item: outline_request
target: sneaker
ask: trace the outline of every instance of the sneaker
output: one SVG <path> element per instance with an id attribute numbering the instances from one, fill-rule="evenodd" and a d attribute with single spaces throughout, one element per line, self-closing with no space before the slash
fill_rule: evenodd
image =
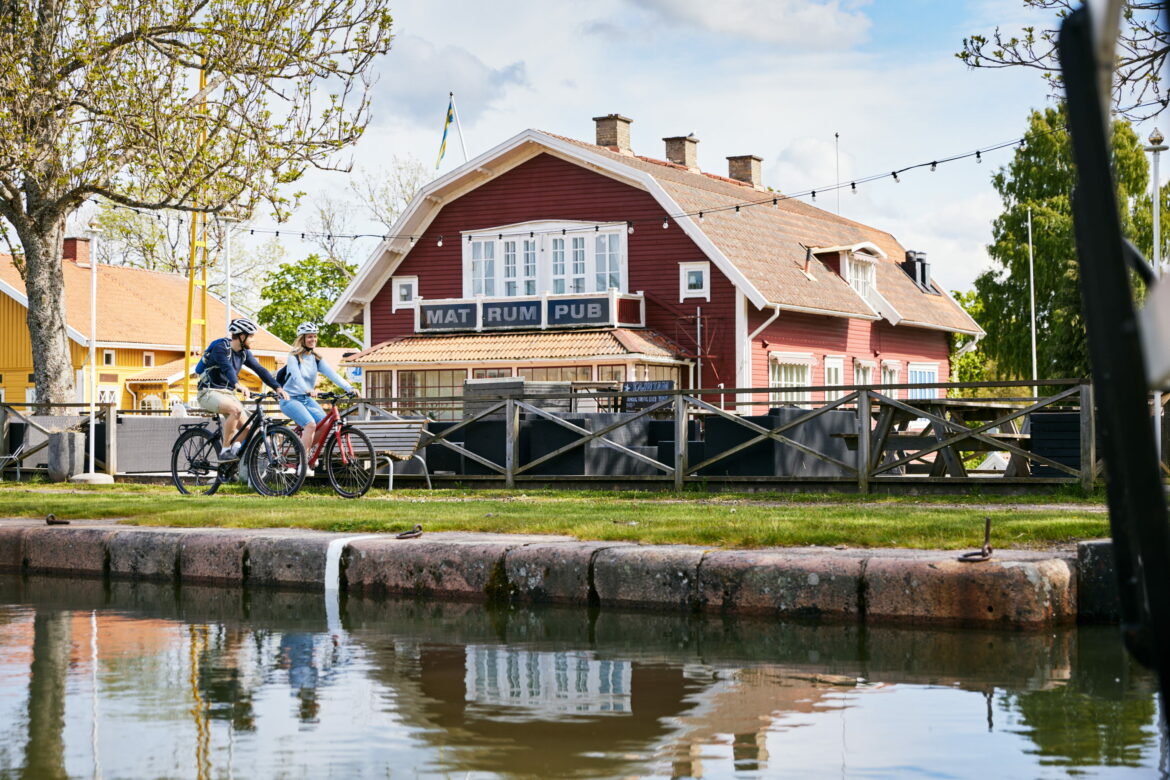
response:
<path id="1" fill-rule="evenodd" d="M 219 460 L 222 462 L 227 462 L 237 460 L 239 459 L 238 453 L 233 446 L 225 449 L 221 449 L 219 452 Z"/>

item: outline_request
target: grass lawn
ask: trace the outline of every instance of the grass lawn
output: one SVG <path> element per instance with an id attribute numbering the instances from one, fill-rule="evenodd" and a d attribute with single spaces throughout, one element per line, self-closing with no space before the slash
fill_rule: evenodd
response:
<path id="1" fill-rule="evenodd" d="M 423 490 L 374 491 L 357 501 L 339 499 L 327 488 L 308 487 L 289 499 L 263 498 L 241 486 L 225 486 L 213 497 L 180 496 L 171 486 L 151 485 L 79 486 L 42 483 L 0 483 L 0 517 L 39 517 L 51 512 L 62 518 L 116 519 L 135 525 L 195 527 L 296 527 L 345 532 L 399 532 L 421 522 L 426 531 L 467 531 L 568 535 L 585 540 L 618 540 L 651 543 L 677 543 L 740 548 L 805 545 L 942 549 L 978 548 L 982 543 L 984 517 L 991 516 L 993 547 L 1045 547 L 1109 535 L 1102 497 L 1081 497 L 1074 493 L 1025 497 L 950 496 L 925 498 L 837 495 L 575 491 Z"/>

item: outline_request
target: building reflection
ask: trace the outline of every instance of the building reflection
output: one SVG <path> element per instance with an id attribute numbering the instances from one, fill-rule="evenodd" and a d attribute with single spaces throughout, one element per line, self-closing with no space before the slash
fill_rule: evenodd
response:
<path id="1" fill-rule="evenodd" d="M 0 776 L 69 777 L 67 756 L 90 756 L 89 745 L 69 747 L 66 737 L 88 728 L 84 707 L 67 707 L 67 699 L 91 673 L 89 634 L 96 624 L 100 663 L 97 677 L 104 700 L 120 699 L 123 721 L 173 725 L 175 766 L 204 778 L 226 774 L 231 739 L 264 756 L 273 722 L 286 718 L 325 745 L 338 733 L 325 705 L 334 689 L 359 676 L 371 700 L 334 706 L 371 707 L 365 752 L 409 748 L 426 773 L 494 772 L 506 776 L 614 776 L 668 772 L 678 778 L 744 772 L 782 771 L 769 750 L 769 738 L 826 711 L 854 706 L 874 687 L 945 686 L 988 696 L 989 729 L 1009 728 L 1032 741 L 1043 762 L 1063 767 L 1137 766 L 1159 740 L 1150 677 L 1132 666 L 1118 643 L 1090 628 L 1039 633 L 933 632 L 785 624 L 570 610 L 491 610 L 478 605 L 355 599 L 344 604 L 342 630 L 328 631 L 320 596 L 273 592 L 242 595 L 236 591 L 137 585 L 90 591 L 86 583 L 11 582 L 0 576 L 0 605 L 33 603 L 36 607 L 0 624 L 0 674 L 27 676 L 28 702 L 23 764 L 6 764 L 14 746 L 0 744 Z M 93 742 L 116 754 L 135 737 L 112 727 Z M 994 724 L 992 700 L 1015 716 Z M 288 705 L 261 707 L 262 699 Z"/>

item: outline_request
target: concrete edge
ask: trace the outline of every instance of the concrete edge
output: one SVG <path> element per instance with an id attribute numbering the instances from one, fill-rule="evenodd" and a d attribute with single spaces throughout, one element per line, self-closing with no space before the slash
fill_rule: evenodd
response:
<path id="1" fill-rule="evenodd" d="M 951 551 L 791 549 L 730 550 L 678 545 L 647 545 L 524 536 L 443 533 L 402 541 L 388 535 L 350 540 L 340 552 L 340 590 L 357 594 L 390 594 L 479 601 L 584 605 L 595 607 L 876 623 L 1034 628 L 1079 621 L 1094 622 L 1116 620 L 1116 595 L 1110 543 L 1083 542 L 1076 554 L 1003 551 L 984 563 L 961 563 Z M 323 591 L 328 545 L 343 535 L 284 529 L 173 529 L 96 524 L 51 526 L 0 522 L 0 571 Z"/>

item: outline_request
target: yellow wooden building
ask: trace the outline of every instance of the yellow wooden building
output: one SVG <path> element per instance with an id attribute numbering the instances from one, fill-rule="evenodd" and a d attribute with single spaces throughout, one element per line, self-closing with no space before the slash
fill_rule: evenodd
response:
<path id="1" fill-rule="evenodd" d="M 187 280 L 182 276 L 119 266 L 98 265 L 96 367 L 99 402 L 117 402 L 120 409 L 166 409 L 174 399 L 182 401 L 187 302 Z M 10 256 L 0 255 L 0 348 L 0 401 L 18 404 L 34 400 L 33 368 L 30 339 L 27 326 L 27 298 L 24 284 Z M 66 238 L 63 265 L 68 333 L 78 402 L 88 402 L 89 375 L 90 279 L 89 241 L 85 239 Z M 253 351 L 262 365 L 274 373 L 291 347 L 262 328 L 252 340 Z M 226 334 L 227 311 L 223 301 L 208 296 L 208 341 Z M 251 389 L 259 389 L 260 381 L 246 370 L 240 379 Z M 190 385 L 190 401 L 195 402 L 195 380 Z"/>

